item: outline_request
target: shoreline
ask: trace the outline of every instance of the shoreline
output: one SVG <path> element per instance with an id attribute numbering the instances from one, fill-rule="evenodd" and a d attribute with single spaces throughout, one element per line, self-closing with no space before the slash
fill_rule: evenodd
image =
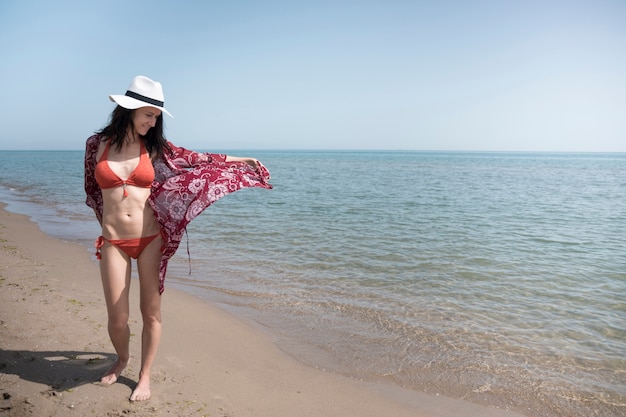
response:
<path id="1" fill-rule="evenodd" d="M 58 240 L 46 235 L 26 216 L 6 211 L 4 203 L 0 204 L 0 330 L 0 415 L 25 416 L 34 411 L 58 415 L 117 415 L 156 416 L 175 415 L 198 416 L 352 416 L 371 417 L 384 415 L 437 417 L 454 416 L 514 417 L 520 414 L 458 400 L 416 392 L 389 385 L 359 381 L 305 366 L 278 349 L 267 335 L 251 324 L 204 300 L 172 288 L 166 288 L 163 300 L 163 338 L 154 368 L 151 399 L 142 403 L 129 403 L 128 398 L 137 378 L 139 358 L 141 322 L 138 306 L 137 280 L 133 278 L 131 286 L 131 353 L 133 360 L 118 382 L 109 388 L 94 383 L 115 358 L 106 329 L 106 310 L 101 291 L 98 269 L 83 246 Z"/>

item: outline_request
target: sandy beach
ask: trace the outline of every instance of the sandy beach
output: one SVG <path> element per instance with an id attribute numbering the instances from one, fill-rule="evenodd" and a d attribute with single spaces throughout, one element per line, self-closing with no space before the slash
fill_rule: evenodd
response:
<path id="1" fill-rule="evenodd" d="M 302 365 L 278 349 L 270 337 L 252 324 L 200 299 L 170 288 L 163 295 L 163 337 L 152 380 L 152 399 L 142 403 L 131 403 L 128 399 L 137 377 L 140 352 L 141 319 L 138 309 L 137 282 L 133 279 L 131 323 L 131 363 L 117 383 L 107 388 L 96 383 L 115 358 L 106 329 L 106 312 L 100 284 L 98 266 L 84 247 L 54 239 L 44 234 L 27 217 L 5 211 L 0 205 L 0 416 L 245 416 L 264 417 L 347 416 L 500 417 L 521 416 L 514 412 L 481 406 L 469 402 L 416 392 L 385 384 L 364 382 Z"/>

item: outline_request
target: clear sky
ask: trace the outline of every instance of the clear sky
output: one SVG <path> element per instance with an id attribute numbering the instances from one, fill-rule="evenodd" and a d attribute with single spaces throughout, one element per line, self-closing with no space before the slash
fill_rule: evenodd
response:
<path id="1" fill-rule="evenodd" d="M 373 1 L 239 1 L 235 0 L 207 1 L 68 1 L 0 0 L 0 149 L 83 149 L 85 138 L 105 125 L 114 106 L 107 95 L 124 93 L 134 75 L 145 75 L 163 83 L 166 107 L 176 118 L 166 118 L 166 136 L 176 144 L 195 149 L 348 149 L 626 152 L 626 0 L 615 0 Z"/>

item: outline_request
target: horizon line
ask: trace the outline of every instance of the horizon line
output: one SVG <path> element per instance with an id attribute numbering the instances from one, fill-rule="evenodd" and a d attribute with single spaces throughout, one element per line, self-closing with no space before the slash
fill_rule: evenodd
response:
<path id="1" fill-rule="evenodd" d="M 233 151 L 240 151 L 281 152 L 414 152 L 433 153 L 440 152 L 463 153 L 578 153 L 582 154 L 586 153 L 619 154 L 626 153 L 626 150 L 620 151 L 607 151 L 599 150 L 595 151 L 585 150 L 493 150 L 447 149 L 385 149 L 367 148 L 363 149 L 351 148 L 339 148 L 335 149 L 331 148 L 244 148 L 239 147 L 235 148 L 214 148 L 210 150 L 199 148 L 195 151 L 202 152 L 219 153 L 224 150 Z M 33 148 L 29 149 L 0 149 L 0 152 L 27 152 L 31 151 L 54 152 L 66 152 L 84 151 L 84 149 L 48 149 Z"/>

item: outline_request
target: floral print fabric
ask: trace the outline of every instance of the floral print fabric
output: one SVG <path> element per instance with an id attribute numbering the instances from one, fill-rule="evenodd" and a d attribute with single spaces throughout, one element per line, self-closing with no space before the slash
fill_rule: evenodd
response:
<path id="1" fill-rule="evenodd" d="M 161 227 L 164 238 L 164 248 L 160 264 L 160 293 L 164 292 L 164 282 L 168 261 L 176 252 L 189 223 L 210 205 L 219 199 L 242 188 L 252 187 L 273 188 L 269 183 L 270 173 L 261 163 L 256 170 L 245 162 L 225 162 L 226 155 L 220 154 L 194 152 L 168 143 L 173 152 L 171 155 L 165 150 L 163 157 L 153 161 L 155 179 L 152 185 L 149 202 Z M 96 155 L 103 137 L 97 134 L 87 138 L 85 156 L 85 178 L 86 204 L 93 209 L 99 221 L 102 221 L 103 204 L 101 190 L 95 179 Z"/>

